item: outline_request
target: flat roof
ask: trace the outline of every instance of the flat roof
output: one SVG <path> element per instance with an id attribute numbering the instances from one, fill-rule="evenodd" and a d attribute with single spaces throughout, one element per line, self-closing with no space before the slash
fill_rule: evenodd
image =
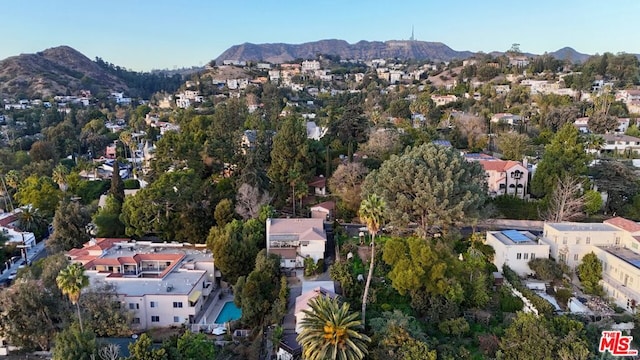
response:
<path id="1" fill-rule="evenodd" d="M 107 277 L 110 273 L 100 272 L 89 270 L 84 273 L 89 277 L 91 286 L 95 286 L 102 282 L 115 285 L 117 289 L 117 293 L 129 296 L 160 295 L 189 295 L 202 279 L 206 275 L 207 271 L 201 270 L 188 270 L 180 269 L 180 270 L 172 272 L 163 278 L 151 278 Z M 171 290 L 167 291 L 168 286 Z"/>
<path id="2" fill-rule="evenodd" d="M 508 230 L 503 230 L 501 231 L 494 231 L 488 232 L 495 238 L 505 245 L 538 245 L 537 237 L 528 231 Z"/>
<path id="3" fill-rule="evenodd" d="M 584 223 L 568 222 L 563 223 L 546 223 L 545 225 L 550 227 L 556 230 L 564 232 L 575 231 L 619 231 L 619 229 L 610 225 L 601 223 Z"/>
<path id="4" fill-rule="evenodd" d="M 608 253 L 613 255 L 626 262 L 638 269 L 640 269 L 640 254 L 636 253 L 631 250 L 627 248 L 619 247 L 611 247 L 599 246 L 600 249 Z"/>

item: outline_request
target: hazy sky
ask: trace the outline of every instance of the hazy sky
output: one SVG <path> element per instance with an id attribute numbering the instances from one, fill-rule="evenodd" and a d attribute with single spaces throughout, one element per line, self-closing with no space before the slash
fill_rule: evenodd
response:
<path id="1" fill-rule="evenodd" d="M 640 12 L 640 1 L 634 0 L 484 0 L 421 0 L 409 1 L 347 0 L 314 1 L 266 0 L 108 0 L 4 0 L 1 4 L 0 30 L 3 36 L 0 46 L 0 59 L 23 53 L 32 53 L 60 45 L 69 45 L 92 59 L 98 56 L 111 63 L 135 70 L 144 70 L 205 65 L 232 45 L 244 43 L 300 43 L 326 39 L 342 39 L 352 43 L 362 40 L 408 40 L 414 25 L 416 40 L 443 42 L 455 50 L 484 51 L 505 51 L 514 43 L 519 43 L 522 51 L 536 53 L 551 52 L 568 45 L 583 53 L 623 52 L 640 53 L 640 43 L 637 39 L 637 17 Z"/>

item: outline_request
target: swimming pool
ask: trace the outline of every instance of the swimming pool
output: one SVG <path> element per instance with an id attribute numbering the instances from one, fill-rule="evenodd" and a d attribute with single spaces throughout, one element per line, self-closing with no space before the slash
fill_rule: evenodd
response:
<path id="1" fill-rule="evenodd" d="M 220 312 L 215 321 L 216 324 L 223 324 L 227 322 L 240 319 L 242 313 L 241 309 L 238 308 L 233 301 L 227 301 L 224 305 Z"/>

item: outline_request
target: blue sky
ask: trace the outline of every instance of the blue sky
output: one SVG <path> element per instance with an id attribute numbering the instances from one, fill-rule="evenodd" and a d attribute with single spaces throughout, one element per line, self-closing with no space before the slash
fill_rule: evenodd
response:
<path id="1" fill-rule="evenodd" d="M 339 0 L 317 1 L 221 0 L 112 0 L 108 1 L 86 0 L 5 0 L 2 4 L 0 59 L 23 53 L 32 53 L 60 45 L 69 45 L 92 59 L 98 56 L 117 65 L 136 70 L 145 70 L 204 65 L 232 45 L 244 43 L 300 43 L 325 39 L 343 39 L 351 43 L 361 40 L 401 40 L 410 38 L 412 24 L 418 40 L 443 42 L 455 50 L 485 51 L 506 50 L 514 43 L 520 43 L 521 50 L 534 53 L 553 51 L 565 46 L 570 46 L 583 53 L 623 52 L 640 53 L 640 43 L 637 39 L 636 18 L 640 10 L 640 0 L 542 0 L 532 1 L 510 0 L 461 0 L 455 1 L 417 0 L 413 1 Z"/>

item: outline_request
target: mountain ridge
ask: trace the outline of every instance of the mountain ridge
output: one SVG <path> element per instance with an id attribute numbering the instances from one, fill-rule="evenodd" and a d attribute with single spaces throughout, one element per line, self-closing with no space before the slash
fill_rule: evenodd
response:
<path id="1" fill-rule="evenodd" d="M 440 42 L 410 41 L 401 40 L 375 41 L 368 41 L 362 40 L 351 45 L 346 40 L 332 39 L 325 39 L 317 41 L 299 44 L 273 43 L 260 44 L 246 43 L 232 46 L 215 59 L 217 63 L 227 60 L 252 61 L 265 61 L 273 63 L 281 63 L 300 58 L 306 59 L 314 58 L 319 54 L 332 55 L 347 59 L 356 59 L 369 60 L 377 58 L 395 58 L 423 60 L 428 58 L 435 60 L 449 61 L 453 59 L 461 59 L 470 57 L 475 53 L 468 51 L 457 51 Z"/>

